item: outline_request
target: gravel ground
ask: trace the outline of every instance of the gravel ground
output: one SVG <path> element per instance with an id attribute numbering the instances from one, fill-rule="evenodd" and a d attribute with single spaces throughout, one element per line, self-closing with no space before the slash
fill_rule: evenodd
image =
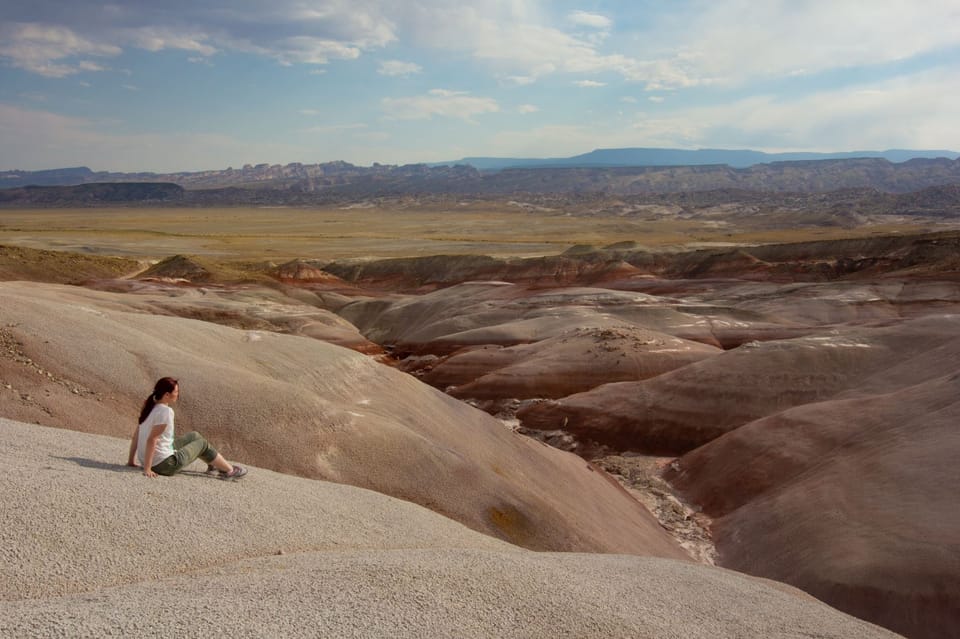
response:
<path id="1" fill-rule="evenodd" d="M 240 636 L 330 637 L 626 637 L 688 638 L 759 637 L 881 638 L 897 636 L 840 613 L 791 588 L 721 569 L 673 560 L 619 555 L 533 553 L 484 536 L 419 506 L 353 487 L 293 477 L 255 468 L 242 481 L 228 482 L 193 472 L 172 478 L 149 479 L 123 465 L 127 441 L 29 425 L 0 418 L 1 499 L 3 523 L 0 533 L 0 637 L 50 637 L 172 635 L 231 632 Z"/>

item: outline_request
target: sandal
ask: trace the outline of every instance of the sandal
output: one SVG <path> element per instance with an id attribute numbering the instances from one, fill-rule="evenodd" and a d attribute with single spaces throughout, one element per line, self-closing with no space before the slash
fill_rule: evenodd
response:
<path id="1" fill-rule="evenodd" d="M 220 472 L 221 478 L 224 479 L 239 479 L 247 474 L 247 469 L 241 466 L 237 465 L 233 465 L 233 470 L 229 472 Z"/>

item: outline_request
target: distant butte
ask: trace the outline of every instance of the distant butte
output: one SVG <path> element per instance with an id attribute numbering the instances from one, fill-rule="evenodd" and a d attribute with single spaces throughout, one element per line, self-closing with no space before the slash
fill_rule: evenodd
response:
<path id="1" fill-rule="evenodd" d="M 356 166 L 342 162 L 318 164 L 257 165 L 234 169 L 171 173 L 128 173 L 94 172 L 85 168 L 44 171 L 0 171 L 0 206 L 82 206 L 97 202 L 165 202 L 182 206 L 245 205 L 311 205 L 352 202 L 376 198 L 460 196 L 488 198 L 512 198 L 521 194 L 543 198 L 632 197 L 639 203 L 651 203 L 664 194 L 715 194 L 707 198 L 730 200 L 731 192 L 789 194 L 805 195 L 843 191 L 876 191 L 857 196 L 890 206 L 890 199 L 879 194 L 921 193 L 911 199 L 938 207 L 944 198 L 957 202 L 956 185 L 960 184 L 960 156 L 946 151 L 944 157 L 917 157 L 895 163 L 883 157 L 852 157 L 759 163 L 733 163 L 643 165 L 578 163 L 483 170 L 464 164 L 444 165 L 425 164 Z M 953 194 L 924 190 L 953 185 Z M 842 201 L 843 195 L 831 196 Z"/>

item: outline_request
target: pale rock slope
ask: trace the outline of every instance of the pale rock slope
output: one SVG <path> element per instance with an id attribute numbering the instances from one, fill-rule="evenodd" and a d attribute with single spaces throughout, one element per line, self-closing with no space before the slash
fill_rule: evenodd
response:
<path id="1" fill-rule="evenodd" d="M 617 555 L 534 553 L 482 535 L 419 506 L 358 488 L 284 475 L 255 467 L 242 481 L 223 481 L 190 471 L 172 479 L 150 479 L 117 463 L 127 447 L 125 440 L 28 425 L 1 418 L 0 495 L 5 523 L 0 529 L 0 623 L 4 637 L 119 637 L 156 635 L 187 636 L 382 637 L 635 638 L 729 639 L 747 637 L 849 639 L 886 639 L 897 635 L 832 609 L 793 588 L 729 571 L 670 559 Z"/>
<path id="2" fill-rule="evenodd" d="M 200 321 L 126 311 L 127 297 L 73 287 L 5 282 L 0 285 L 0 335 L 3 339 L 0 361 L 0 415 L 41 424 L 124 437 L 132 433 L 140 405 L 158 377 L 171 374 L 181 381 L 181 399 L 177 407 L 177 431 L 200 430 L 229 458 L 284 472 L 356 485 L 415 502 L 481 531 L 529 548 L 547 550 L 620 552 L 685 559 L 686 555 L 647 510 L 610 477 L 579 458 L 510 431 L 501 422 L 369 357 L 312 339 L 260 331 L 239 330 Z"/>
<path id="3" fill-rule="evenodd" d="M 310 291 L 288 286 L 270 287 L 259 285 L 186 285 L 162 281 L 129 279 L 92 280 L 84 285 L 88 288 L 124 294 L 122 304 L 126 308 L 152 314 L 171 315 L 213 322 L 238 328 L 270 331 L 311 337 L 366 353 L 379 353 L 381 349 L 361 336 L 354 326 L 323 306 L 332 305 L 331 294 L 326 294 L 326 300 Z"/>

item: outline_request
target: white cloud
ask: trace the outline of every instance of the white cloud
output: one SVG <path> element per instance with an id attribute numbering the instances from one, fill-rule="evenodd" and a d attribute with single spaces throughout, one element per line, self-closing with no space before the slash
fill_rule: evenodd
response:
<path id="1" fill-rule="evenodd" d="M 165 0 L 124 0 L 121 4 L 92 0 L 32 0 L 28 3 L 11 3 L 0 29 L 0 56 L 16 67 L 53 78 L 82 72 L 78 60 L 116 56 L 131 46 L 153 51 L 176 49 L 204 57 L 236 51 L 273 58 L 282 64 L 326 64 L 333 60 L 350 60 L 397 42 L 468 55 L 487 66 L 504 82 L 522 85 L 548 73 L 614 73 L 655 90 L 721 83 L 744 84 L 752 79 L 816 74 L 833 69 L 886 63 L 956 47 L 960 39 L 960 3 L 956 0 L 806 0 L 801 3 L 790 0 L 687 0 L 653 12 L 624 2 L 619 10 L 627 17 L 644 10 L 644 22 L 579 9 L 557 17 L 551 4 L 538 0 L 475 0 L 469 3 L 452 3 L 447 0 L 412 0 L 400 3 L 383 0 L 282 0 Z M 612 47 L 606 38 L 617 26 L 620 37 Z M 625 24 L 640 24 L 627 34 Z"/>
<path id="2" fill-rule="evenodd" d="M 643 33 L 644 47 L 661 52 L 634 68 L 632 77 L 649 82 L 651 88 L 683 87 L 709 83 L 741 84 L 757 78 L 809 75 L 831 70 L 888 63 L 953 47 L 960 41 L 960 4 L 953 0 L 930 0 L 921 4 L 910 0 L 878 0 L 868 3 L 857 0 L 809 0 L 800 4 L 789 0 L 770 0 L 760 3 L 750 0 L 719 0 L 708 3 L 690 3 Z"/>
<path id="3" fill-rule="evenodd" d="M 602 87 L 606 86 L 606 83 L 597 81 L 589 80 L 581 80 L 573 82 L 577 86 L 587 88 L 595 88 Z"/>
<path id="4" fill-rule="evenodd" d="M 413 74 L 421 73 L 424 69 L 416 63 L 394 60 L 382 61 L 377 73 L 387 76 L 392 76 L 407 77 Z"/>
<path id="5" fill-rule="evenodd" d="M 473 97 L 466 92 L 441 89 L 432 89 L 426 95 L 397 98 L 385 98 L 381 100 L 381 105 L 387 116 L 393 119 L 404 120 L 429 119 L 435 116 L 460 119 L 472 123 L 474 117 L 482 114 L 498 112 L 500 108 L 497 102 L 491 98 Z"/>
<path id="6" fill-rule="evenodd" d="M 886 63 L 953 47 L 960 41 L 960 4 L 955 0 L 932 0 L 921 4 L 911 0 L 879 0 L 867 4 L 859 0 L 809 0 L 801 4 L 788 0 L 771 0 L 758 5 L 754 0 L 693 1 L 671 4 L 669 9 L 648 16 L 649 22 L 636 34 L 637 47 L 604 52 L 602 38 L 615 24 L 608 16 L 577 10 L 566 15 L 567 22 L 589 32 L 577 36 L 552 26 L 536 1 L 522 0 L 504 3 L 493 0 L 478 0 L 465 7 L 432 0 L 421 0 L 394 17 L 400 36 L 437 49 L 466 53 L 500 71 L 504 83 L 522 84 L 551 73 L 616 73 L 627 80 L 645 83 L 650 90 L 660 90 L 718 84 L 742 84 L 752 79 L 819 73 L 833 69 Z"/>
<path id="7" fill-rule="evenodd" d="M 517 107 L 518 113 L 524 114 L 528 114 L 535 113 L 540 111 L 539 107 L 531 104 L 523 104 Z"/>
<path id="8" fill-rule="evenodd" d="M 461 5 L 432 0 L 422 0 L 408 7 L 397 19 L 404 35 L 422 45 L 449 51 L 464 52 L 501 73 L 501 77 L 534 78 L 553 73 L 592 73 L 602 71 L 613 71 L 624 74 L 637 65 L 637 61 L 621 54 L 604 55 L 599 52 L 597 41 L 591 37 L 579 37 L 550 25 L 542 10 L 541 3 L 531 0 L 515 0 L 508 2 L 481 0 Z"/>
<path id="9" fill-rule="evenodd" d="M 665 115 L 635 114 L 630 125 L 623 127 L 620 122 L 595 121 L 574 125 L 556 125 L 500 131 L 488 139 L 488 144 L 468 151 L 472 155 L 533 156 L 566 156 L 582 152 L 586 149 L 637 146 L 677 148 L 750 148 L 769 151 L 841 151 L 897 148 L 960 149 L 960 122 L 956 120 L 954 105 L 960 102 L 960 69 L 940 69 L 916 76 L 907 76 L 848 89 L 823 91 L 806 97 L 785 99 L 772 96 L 756 96 L 714 106 L 674 107 Z"/>
<path id="10" fill-rule="evenodd" d="M 361 52 L 359 48 L 346 43 L 308 36 L 292 36 L 276 43 L 272 51 L 259 46 L 252 46 L 248 50 L 237 44 L 237 49 L 269 55 L 285 66 L 290 66 L 299 63 L 322 65 L 327 64 L 332 59 L 355 59 L 359 57 Z"/>
<path id="11" fill-rule="evenodd" d="M 101 70 L 96 65 L 87 61 L 75 62 L 67 61 L 78 56 L 114 56 L 122 52 L 120 48 L 112 45 L 94 42 L 65 27 L 32 23 L 7 23 L 0 25 L 0 57 L 7 58 L 16 67 L 48 77 L 60 78 L 86 71 Z"/>
<path id="12" fill-rule="evenodd" d="M 905 76 L 873 84 L 824 91 L 798 98 L 783 99 L 772 96 L 755 96 L 719 106 L 680 108 L 671 109 L 669 116 L 654 118 L 640 117 L 631 129 L 638 143 L 672 146 L 720 146 L 769 150 L 880 150 L 888 148 L 960 148 L 960 126 L 953 114 L 953 107 L 960 99 L 960 71 L 940 69 L 915 76 Z"/>
<path id="13" fill-rule="evenodd" d="M 320 115 L 320 111 L 313 109 L 302 109 L 298 111 L 302 115 L 311 117 Z"/>
<path id="14" fill-rule="evenodd" d="M 620 98 L 620 101 L 626 103 L 632 104 L 636 104 L 638 102 L 637 98 L 630 96 L 625 96 Z"/>
<path id="15" fill-rule="evenodd" d="M 125 32 L 121 31 L 126 37 L 124 39 L 129 41 L 136 47 L 155 52 L 167 49 L 183 50 L 197 53 L 203 56 L 210 56 L 216 53 L 217 49 L 208 42 L 209 35 L 198 32 L 180 32 L 170 27 L 155 27 L 151 26 L 134 29 Z"/>
<path id="16" fill-rule="evenodd" d="M 108 70 L 101 65 L 88 60 L 82 60 L 77 64 L 77 68 L 82 71 L 95 72 L 103 71 Z"/>
<path id="17" fill-rule="evenodd" d="M 383 0 L 320 0 L 307 7 L 299 0 L 275 0 L 269 4 L 255 1 L 238 3 L 225 0 L 169 0 L 161 6 L 153 0 L 125 0 L 122 4 L 104 3 L 97 0 L 71 0 L 69 4 L 54 0 L 34 0 L 15 9 L 19 21 L 7 19 L 0 27 L 0 56 L 20 68 L 51 77 L 63 77 L 82 71 L 72 59 L 78 56 L 117 56 L 126 48 L 134 47 L 150 51 L 183 50 L 205 57 L 224 52 L 243 52 L 272 58 L 283 64 L 325 64 L 334 59 L 354 59 L 364 52 L 382 47 L 398 38 Z"/>
<path id="18" fill-rule="evenodd" d="M 536 82 L 536 78 L 531 76 L 526 76 L 511 75 L 500 78 L 500 84 L 503 86 L 511 86 L 513 87 L 530 85 Z"/>
<path id="19" fill-rule="evenodd" d="M 602 15 L 590 13 L 578 10 L 570 13 L 567 17 L 568 21 L 579 26 L 587 27 L 606 31 L 612 29 L 613 23 L 611 19 Z"/>
<path id="20" fill-rule="evenodd" d="M 654 96 L 649 96 L 648 99 L 651 102 L 658 103 L 662 103 L 665 99 L 664 97 L 660 96 L 652 95 Z"/>

